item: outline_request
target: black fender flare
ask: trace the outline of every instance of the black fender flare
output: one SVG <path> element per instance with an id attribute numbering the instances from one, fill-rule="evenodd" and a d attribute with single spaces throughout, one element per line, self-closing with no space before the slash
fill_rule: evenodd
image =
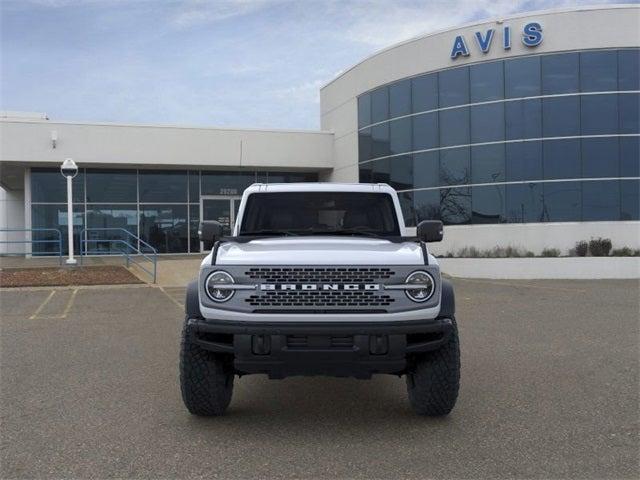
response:
<path id="1" fill-rule="evenodd" d="M 203 318 L 200 309 L 199 298 L 198 285 L 198 281 L 196 280 L 191 282 L 187 285 L 185 303 L 185 312 L 188 318 L 200 319 Z"/>
<path id="2" fill-rule="evenodd" d="M 449 280 L 442 279 L 442 284 L 441 305 L 439 317 L 454 318 L 455 314 L 455 295 L 453 285 Z"/>

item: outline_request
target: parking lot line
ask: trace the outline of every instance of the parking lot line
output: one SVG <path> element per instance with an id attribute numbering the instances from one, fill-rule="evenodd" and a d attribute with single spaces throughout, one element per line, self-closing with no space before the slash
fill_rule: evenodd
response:
<path id="1" fill-rule="evenodd" d="M 38 315 L 43 309 L 46 305 L 49 302 L 56 292 L 56 290 L 52 290 L 51 292 L 40 305 L 33 314 L 29 317 L 31 320 L 36 319 Z"/>
<path id="2" fill-rule="evenodd" d="M 171 295 L 161 286 L 158 286 L 159 290 L 160 290 L 176 305 L 181 309 L 184 308 L 184 305 L 179 302 Z"/>

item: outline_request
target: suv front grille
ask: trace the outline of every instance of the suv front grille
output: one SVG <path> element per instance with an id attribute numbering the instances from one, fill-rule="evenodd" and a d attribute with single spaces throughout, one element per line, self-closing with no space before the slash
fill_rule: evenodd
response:
<path id="1" fill-rule="evenodd" d="M 262 280 L 266 283 L 375 283 L 388 279 L 396 273 L 389 268 L 379 267 L 261 267 L 257 268 L 251 268 L 244 273 L 248 278 L 256 280 Z"/>
<path id="2" fill-rule="evenodd" d="M 244 301 L 255 307 L 338 307 L 355 308 L 365 307 L 367 308 L 388 306 L 396 300 L 387 295 L 372 291 L 267 291 L 259 295 L 252 295 Z"/>

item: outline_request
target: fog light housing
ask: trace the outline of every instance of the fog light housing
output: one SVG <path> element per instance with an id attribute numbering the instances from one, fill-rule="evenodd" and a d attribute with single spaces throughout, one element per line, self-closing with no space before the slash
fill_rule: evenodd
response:
<path id="1" fill-rule="evenodd" d="M 435 282 L 431 274 L 425 271 L 417 271 L 412 273 L 407 277 L 405 282 L 408 286 L 405 290 L 407 297 L 412 301 L 420 303 L 429 300 L 433 295 L 435 291 Z"/>
<path id="2" fill-rule="evenodd" d="M 234 291 L 233 289 L 226 289 L 223 287 L 234 283 L 234 280 L 232 276 L 226 272 L 222 271 L 215 271 L 208 276 L 205 282 L 205 291 L 210 299 L 216 302 L 225 302 L 232 298 Z"/>

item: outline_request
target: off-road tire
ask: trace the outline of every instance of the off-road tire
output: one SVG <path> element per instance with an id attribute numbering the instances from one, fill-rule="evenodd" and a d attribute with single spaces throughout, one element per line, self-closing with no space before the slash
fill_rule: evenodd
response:
<path id="1" fill-rule="evenodd" d="M 410 404 L 415 412 L 420 415 L 433 416 L 441 416 L 449 414 L 455 406 L 458 395 L 460 380 L 460 356 L 458 332 L 456 322 L 452 317 L 453 329 L 446 342 L 437 350 L 425 353 L 414 358 L 406 376 L 407 388 Z"/>
<path id="2" fill-rule="evenodd" d="M 233 389 L 234 374 L 230 363 L 224 356 L 205 350 L 193 342 L 187 316 L 183 328 L 180 355 L 180 383 L 183 402 L 191 414 L 202 416 L 218 416 L 224 414 L 231 400 Z"/>

